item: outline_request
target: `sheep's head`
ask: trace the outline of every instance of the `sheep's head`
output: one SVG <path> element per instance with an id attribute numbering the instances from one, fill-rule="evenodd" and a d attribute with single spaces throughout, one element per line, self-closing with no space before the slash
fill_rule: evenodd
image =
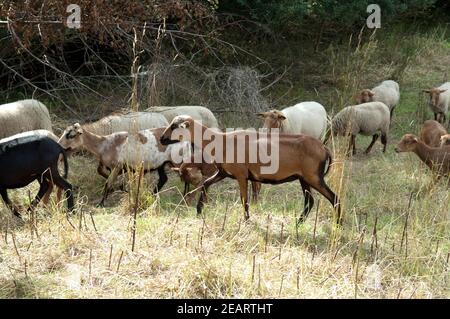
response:
<path id="1" fill-rule="evenodd" d="M 72 125 L 66 128 L 66 129 L 61 136 L 58 142 L 64 148 L 68 151 L 73 151 L 81 147 L 83 143 L 82 137 L 83 131 L 82 126 L 78 123 L 76 123 Z"/>
<path id="2" fill-rule="evenodd" d="M 445 146 L 450 145 L 450 134 L 445 134 L 440 137 L 440 145 L 441 147 Z"/>
<path id="3" fill-rule="evenodd" d="M 161 144 L 167 145 L 179 142 L 184 140 L 188 140 L 193 142 L 194 130 L 194 126 L 195 122 L 191 116 L 184 115 L 180 115 L 175 117 L 169 125 L 164 131 L 160 139 Z"/>
<path id="4" fill-rule="evenodd" d="M 419 142 L 418 138 L 415 135 L 411 134 L 405 134 L 401 140 L 395 148 L 395 150 L 397 153 L 402 152 L 409 152 L 414 151 L 418 142 Z"/>
<path id="5" fill-rule="evenodd" d="M 183 164 L 179 167 L 175 167 L 171 169 L 176 172 L 180 175 L 180 179 L 184 182 L 194 185 L 196 187 L 200 184 L 203 178 L 203 175 L 200 168 Z"/>
<path id="6" fill-rule="evenodd" d="M 373 101 L 374 92 L 368 89 L 365 89 L 361 91 L 360 92 L 356 99 L 357 104 L 359 104 L 371 102 Z"/>
<path id="7" fill-rule="evenodd" d="M 286 120 L 286 116 L 280 111 L 276 110 L 272 110 L 270 111 L 257 113 L 257 116 L 263 119 L 264 119 L 264 123 L 263 128 L 271 129 L 274 128 L 280 128 L 282 125 L 282 121 Z"/>
<path id="8" fill-rule="evenodd" d="M 437 107 L 439 103 L 440 94 L 445 92 L 448 90 L 444 89 L 433 88 L 433 89 L 422 90 L 424 91 L 422 92 L 429 94 L 429 104 L 435 107 Z"/>

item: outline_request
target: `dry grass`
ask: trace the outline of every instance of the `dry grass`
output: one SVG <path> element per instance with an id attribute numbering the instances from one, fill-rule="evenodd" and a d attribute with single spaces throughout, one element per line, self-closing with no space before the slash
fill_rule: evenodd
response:
<path id="1" fill-rule="evenodd" d="M 182 186 L 174 175 L 165 191 L 154 201 L 147 192 L 141 196 L 141 205 L 147 207 L 138 214 L 135 252 L 131 251 L 131 217 L 127 194 L 116 192 L 108 203 L 111 207 L 102 209 L 93 207 L 99 197 L 89 198 L 85 194 L 98 194 L 102 181 L 93 174 L 94 162 L 85 158 L 73 158 L 72 163 L 84 163 L 79 166 L 73 165 L 73 174 L 81 187 L 77 202 L 79 214 L 68 219 L 58 208 L 40 208 L 37 212 L 37 226 L 32 227 L 28 218 L 24 224 L 17 224 L 3 208 L 2 215 L 2 228 L 0 274 L 0 296 L 6 298 L 91 298 L 122 297 L 238 298 L 283 297 L 351 298 L 356 297 L 385 298 L 449 298 L 450 279 L 448 266 L 450 217 L 449 194 L 446 184 L 432 184 L 425 167 L 417 171 L 418 159 L 407 155 L 392 171 L 392 164 L 399 155 L 391 154 L 383 156 L 378 148 L 370 158 L 361 155 L 346 163 L 346 172 L 353 178 L 344 180 L 347 194 L 344 198 L 345 227 L 336 239 L 332 225 L 331 206 L 321 198 L 318 211 L 316 206 L 305 224 L 295 229 L 295 217 L 303 208 L 299 185 L 292 183 L 277 187 L 264 185 L 260 204 L 252 205 L 250 222 L 245 223 L 234 180 L 213 187 L 203 218 L 196 217 L 195 210 L 184 205 L 179 194 Z M 333 188 L 340 180 L 339 175 L 330 175 Z M 98 189 L 86 188 L 94 184 Z"/>

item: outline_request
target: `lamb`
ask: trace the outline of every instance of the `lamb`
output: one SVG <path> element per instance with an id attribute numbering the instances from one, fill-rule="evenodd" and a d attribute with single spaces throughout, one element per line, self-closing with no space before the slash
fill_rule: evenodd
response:
<path id="1" fill-rule="evenodd" d="M 73 210 L 74 205 L 73 200 L 72 187 L 66 180 L 68 172 L 68 164 L 66 155 L 64 150 L 56 141 L 45 134 L 37 134 L 34 132 L 26 132 L 0 140 L 0 194 L 5 203 L 17 217 L 21 217 L 19 210 L 8 198 L 7 190 L 21 188 L 26 186 L 35 180 L 39 182 L 40 186 L 38 193 L 28 209 L 29 211 L 36 206 L 47 191 L 51 183 L 55 184 L 66 192 L 69 212 Z M 58 160 L 62 155 L 65 168 L 63 177 L 61 177 L 58 171 Z"/>
<path id="2" fill-rule="evenodd" d="M 430 147 L 440 147 L 441 145 L 441 136 L 443 136 L 448 133 L 447 132 L 445 128 L 438 122 L 433 120 L 429 120 L 425 121 L 421 129 L 420 134 L 420 140 Z"/>
<path id="3" fill-rule="evenodd" d="M 202 124 L 209 128 L 219 128 L 218 122 L 216 118 L 212 112 L 208 108 L 201 106 L 177 106 L 173 107 L 163 106 L 150 107 L 147 111 L 155 112 L 164 115 L 168 122 L 171 122 L 176 116 L 181 115 L 187 115 L 191 116 L 195 120 L 202 121 Z"/>
<path id="4" fill-rule="evenodd" d="M 284 109 L 282 111 L 274 110 L 267 112 L 258 113 L 257 115 L 265 120 L 263 127 L 268 129 L 279 128 L 281 133 L 294 134 L 305 134 L 319 139 L 323 138 L 327 127 L 327 114 L 325 108 L 320 104 L 316 102 L 303 102 Z"/>
<path id="5" fill-rule="evenodd" d="M 108 135 L 114 133 L 123 131 L 130 132 L 135 132 L 146 129 L 150 129 L 164 127 L 168 125 L 168 122 L 164 116 L 158 113 L 146 112 L 130 112 L 126 114 L 112 114 L 101 119 L 95 122 L 89 123 L 82 125 L 82 128 L 96 135 Z M 107 179 L 109 175 L 108 168 L 103 166 L 101 162 L 99 162 L 97 169 L 98 174 Z M 67 152 L 69 156 L 75 149 Z M 64 137 L 64 132 L 60 138 L 60 142 Z"/>
<path id="6" fill-rule="evenodd" d="M 434 115 L 434 120 L 435 120 L 443 124 L 446 122 L 446 113 L 448 112 L 450 103 L 450 82 L 446 82 L 439 87 L 425 90 L 422 91 L 429 94 L 429 108 L 433 111 Z"/>
<path id="7" fill-rule="evenodd" d="M 418 139 L 415 135 L 411 134 L 407 134 L 403 136 L 403 137 L 394 150 L 398 153 L 403 152 L 414 152 L 430 169 L 438 174 L 438 176 L 447 176 L 450 172 L 450 146 L 444 146 L 440 148 L 436 148 L 428 146 L 423 142 Z"/>
<path id="8" fill-rule="evenodd" d="M 197 206 L 197 213 L 201 214 L 208 187 L 213 184 L 218 182 L 226 177 L 231 177 L 238 181 L 241 199 L 245 212 L 245 219 L 249 219 L 248 188 L 248 180 L 262 183 L 279 184 L 299 179 L 305 198 L 304 210 L 297 223 L 303 222 L 310 211 L 314 202 L 311 192 L 311 187 L 317 190 L 330 201 L 337 211 L 337 222 L 341 223 L 340 212 L 340 203 L 338 198 L 325 182 L 324 177 L 328 172 L 332 161 L 330 152 L 318 139 L 302 134 L 281 134 L 268 132 L 260 133 L 244 130 L 223 133 L 209 129 L 189 116 L 176 116 L 162 134 L 160 139 L 163 146 L 185 140 L 193 144 L 202 150 L 203 154 L 215 164 L 218 170 L 216 174 L 207 179 L 202 185 L 202 191 Z M 272 153 L 277 155 L 273 163 L 264 163 L 261 157 L 254 159 L 251 150 L 270 148 Z M 224 147 L 224 152 L 207 152 L 212 141 L 221 143 Z M 235 156 L 226 156 L 231 153 L 244 155 L 240 159 Z M 242 140 L 242 146 L 238 143 L 230 143 L 226 141 Z"/>
<path id="9" fill-rule="evenodd" d="M 171 168 L 171 169 L 179 174 L 181 179 L 185 184 L 183 196 L 185 197 L 189 191 L 189 185 L 193 185 L 197 190 L 201 184 L 210 177 L 214 175 L 218 170 L 215 164 L 211 163 L 201 162 L 203 163 L 194 163 L 194 157 L 192 156 L 189 163 L 182 163 L 179 167 L 175 167 Z M 252 182 L 252 201 L 257 202 L 260 190 L 261 184 L 257 182 Z M 191 196 L 195 196 L 195 193 L 192 193 Z"/>
<path id="10" fill-rule="evenodd" d="M 8 137 L 19 133 L 24 132 L 42 129 L 52 132 L 52 126 L 50 116 L 47 107 L 42 103 L 33 99 L 28 99 L 26 100 L 21 100 L 11 103 L 0 105 L 0 139 Z"/>
<path id="11" fill-rule="evenodd" d="M 98 205 L 103 206 L 114 182 L 120 172 L 127 169 L 137 170 L 142 164 L 145 172 L 151 171 L 157 171 L 159 175 L 159 181 L 152 193 L 156 193 L 162 188 L 167 181 L 167 176 L 165 172 L 165 164 L 169 162 L 181 163 L 182 159 L 174 156 L 186 156 L 190 155 L 190 143 L 178 143 L 168 146 L 164 146 L 159 143 L 159 138 L 165 128 L 143 130 L 136 133 L 122 132 L 118 132 L 108 135 L 98 135 L 90 132 L 78 123 L 76 123 L 67 128 L 64 132 L 60 142 L 62 146 L 69 150 L 77 149 L 82 147 L 92 153 L 99 159 L 101 166 L 111 169 L 111 173 L 105 184 L 102 200 Z"/>
<path id="12" fill-rule="evenodd" d="M 368 154 L 379 136 L 378 132 L 381 132 L 381 141 L 383 145 L 383 152 L 386 152 L 387 139 L 390 123 L 390 116 L 389 109 L 383 102 L 370 102 L 357 105 L 345 107 L 332 119 L 331 130 L 326 139 L 327 141 L 331 133 L 333 136 L 342 135 L 340 136 L 350 135 L 351 137 L 348 152 L 352 149 L 354 155 L 356 152 L 356 135 L 360 134 L 373 137 L 372 141 L 364 153 Z"/>
<path id="13" fill-rule="evenodd" d="M 440 137 L 440 147 L 442 147 L 446 145 L 450 145 L 450 134 L 445 134 Z"/>
<path id="14" fill-rule="evenodd" d="M 391 80 L 387 80 L 382 82 L 377 86 L 372 89 L 365 89 L 361 91 L 357 97 L 357 104 L 359 104 L 377 101 L 382 102 L 387 105 L 390 111 L 390 119 L 392 120 L 393 115 L 395 107 L 398 105 L 400 98 L 400 93 L 399 84 L 396 82 Z"/>

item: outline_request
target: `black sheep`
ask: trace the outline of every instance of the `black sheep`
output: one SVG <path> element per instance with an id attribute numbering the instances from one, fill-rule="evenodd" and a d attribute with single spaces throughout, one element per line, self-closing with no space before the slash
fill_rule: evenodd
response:
<path id="1" fill-rule="evenodd" d="M 68 164 L 65 152 L 62 146 L 47 136 L 27 133 L 21 133 L 5 139 L 0 140 L 0 194 L 8 207 L 13 211 L 14 215 L 20 217 L 19 211 L 8 198 L 7 190 L 24 187 L 36 180 L 39 182 L 40 186 L 38 193 L 28 209 L 29 211 L 36 206 L 49 188 L 51 182 L 65 191 L 67 197 L 69 213 L 73 210 L 74 205 L 73 201 L 72 186 L 66 180 L 68 172 Z M 58 162 L 61 154 L 64 160 L 64 178 L 59 175 L 58 168 Z"/>

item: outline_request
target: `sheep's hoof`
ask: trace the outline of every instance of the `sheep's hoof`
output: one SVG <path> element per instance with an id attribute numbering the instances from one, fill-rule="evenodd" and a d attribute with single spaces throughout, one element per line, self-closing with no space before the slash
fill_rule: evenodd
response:
<path id="1" fill-rule="evenodd" d="M 18 218 L 18 219 L 23 220 L 22 215 L 18 212 L 13 212 L 13 215 Z"/>

